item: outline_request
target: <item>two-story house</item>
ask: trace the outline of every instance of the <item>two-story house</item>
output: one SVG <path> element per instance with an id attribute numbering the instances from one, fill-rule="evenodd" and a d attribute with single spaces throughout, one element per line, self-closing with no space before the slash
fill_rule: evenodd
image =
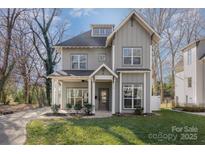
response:
<path id="1" fill-rule="evenodd" d="M 61 55 L 60 70 L 56 71 L 49 76 L 52 80 L 52 104 L 60 104 L 63 110 L 68 102 L 73 105 L 77 103 L 82 103 L 87 102 L 93 104 L 93 112 L 100 110 L 106 110 L 113 113 L 111 114 L 133 112 L 136 107 L 139 106 L 143 107 L 146 114 L 151 112 L 150 106 L 151 96 L 151 76 L 152 54 L 152 45 L 158 42 L 160 38 L 158 34 L 138 15 L 136 11 L 132 11 L 116 28 L 111 24 L 95 24 L 91 25 L 91 30 L 78 35 L 55 46 L 57 50 Z"/>
<path id="2" fill-rule="evenodd" d="M 176 102 L 180 105 L 184 106 L 185 105 L 189 105 L 204 106 L 205 104 L 205 39 L 199 39 L 199 40 L 192 42 L 182 49 L 183 57 L 183 69 L 175 74 L 175 92 Z"/>

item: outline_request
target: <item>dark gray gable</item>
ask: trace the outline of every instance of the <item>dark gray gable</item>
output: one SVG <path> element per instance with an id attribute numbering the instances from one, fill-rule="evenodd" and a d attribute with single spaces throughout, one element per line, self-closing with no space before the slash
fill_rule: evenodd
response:
<path id="1" fill-rule="evenodd" d="M 106 37 L 92 37 L 91 34 L 91 30 L 86 32 L 85 32 L 74 37 L 70 39 L 60 43 L 55 46 L 105 46 L 106 42 Z"/>

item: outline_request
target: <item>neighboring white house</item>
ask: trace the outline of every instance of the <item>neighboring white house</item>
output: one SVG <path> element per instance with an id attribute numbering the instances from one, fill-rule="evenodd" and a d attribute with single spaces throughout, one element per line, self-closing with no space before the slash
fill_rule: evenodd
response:
<path id="1" fill-rule="evenodd" d="M 185 47 L 182 49 L 183 55 L 183 63 L 184 61 L 183 71 L 176 73 L 175 80 L 175 96 L 176 102 L 180 105 L 191 105 L 204 106 L 205 104 L 205 37 L 204 39 L 200 39 L 189 44 Z"/>
<path id="2" fill-rule="evenodd" d="M 66 104 L 70 104 L 74 105 L 78 103 L 82 104 L 86 102 L 93 104 L 93 113 L 98 110 L 106 110 L 112 112 L 113 114 L 118 113 L 122 113 L 133 112 L 137 106 L 143 107 L 145 113 L 151 113 L 151 87 L 152 45 L 159 42 L 160 37 L 134 10 L 115 28 L 113 24 L 92 24 L 90 30 L 84 33 L 78 35 L 55 46 L 56 50 L 61 54 L 61 60 L 59 70 L 57 70 L 48 77 L 52 79 L 52 104 L 60 104 L 62 109 L 66 108 Z"/>

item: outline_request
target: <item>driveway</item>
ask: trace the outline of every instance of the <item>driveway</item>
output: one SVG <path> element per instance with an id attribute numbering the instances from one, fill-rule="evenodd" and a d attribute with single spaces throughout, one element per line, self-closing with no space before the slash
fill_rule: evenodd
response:
<path id="1" fill-rule="evenodd" d="M 24 144 L 26 140 L 26 125 L 30 120 L 34 119 L 39 118 L 41 114 L 50 110 L 50 108 L 48 107 L 43 107 L 45 108 L 41 108 L 32 110 L 22 111 L 17 113 L 6 115 L 0 116 L 0 145 L 20 144 Z"/>

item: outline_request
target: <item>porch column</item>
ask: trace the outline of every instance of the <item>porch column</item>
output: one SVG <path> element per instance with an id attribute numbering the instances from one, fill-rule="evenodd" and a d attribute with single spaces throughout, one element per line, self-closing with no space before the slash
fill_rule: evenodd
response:
<path id="1" fill-rule="evenodd" d="M 59 106 L 59 83 L 57 79 L 55 82 L 55 104 L 58 104 Z"/>
<path id="2" fill-rule="evenodd" d="M 146 102 L 147 104 L 146 99 L 146 87 L 147 89 L 146 84 L 146 73 L 144 73 L 144 113 L 146 113 Z M 151 99 L 151 98 L 150 97 L 150 99 Z"/>
<path id="3" fill-rule="evenodd" d="M 60 97 L 61 95 L 61 101 L 60 99 L 61 103 L 61 109 L 65 108 L 64 107 L 63 100 L 63 82 L 61 82 L 61 88 L 60 93 L 61 91 Z"/>
<path id="4" fill-rule="evenodd" d="M 91 100 L 91 79 L 89 77 L 88 82 L 88 102 L 90 105 L 92 101 Z"/>
<path id="5" fill-rule="evenodd" d="M 119 104 L 119 111 L 121 114 L 122 110 L 122 72 L 120 72 L 120 97 L 119 101 L 120 99 Z"/>
<path id="6" fill-rule="evenodd" d="M 92 79 L 92 102 L 93 108 L 92 113 L 95 114 L 95 81 L 96 80 Z"/>
<path id="7" fill-rule="evenodd" d="M 115 114 L 115 102 L 116 104 L 115 99 L 115 79 L 116 81 L 115 77 L 113 77 L 112 88 L 112 114 Z"/>
<path id="8" fill-rule="evenodd" d="M 55 85 L 55 79 L 52 79 L 52 104 L 56 104 L 56 100 L 55 93 L 56 92 Z"/>

